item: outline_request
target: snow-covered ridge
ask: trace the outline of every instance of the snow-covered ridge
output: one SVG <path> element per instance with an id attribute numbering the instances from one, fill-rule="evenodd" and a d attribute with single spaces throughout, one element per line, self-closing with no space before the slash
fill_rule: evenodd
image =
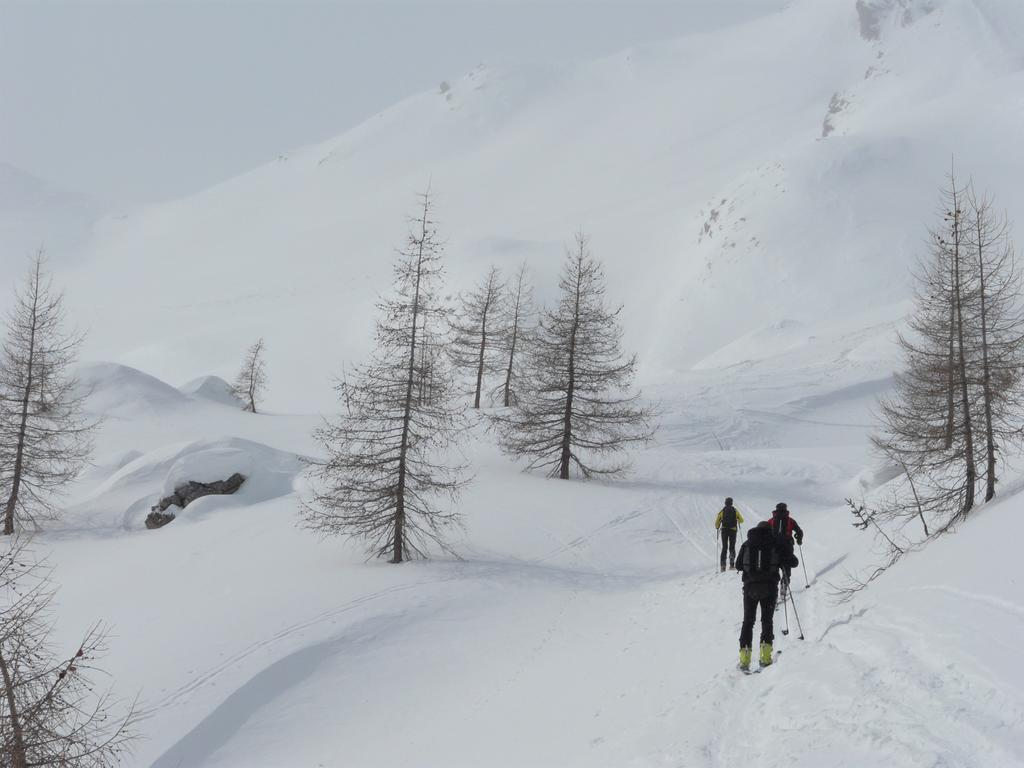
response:
<path id="1" fill-rule="evenodd" d="M 173 381 L 210 373 L 230 377 L 243 350 L 259 335 L 267 338 L 271 409 L 308 410 L 333 407 L 330 383 L 343 361 L 361 358 L 370 339 L 374 297 L 388 287 L 390 251 L 400 240 L 413 195 L 430 181 L 438 195 L 437 215 L 446 238 L 453 290 L 473 280 L 493 261 L 509 270 L 528 258 L 542 290 L 553 283 L 562 246 L 581 225 L 591 233 L 594 252 L 606 261 L 614 299 L 625 302 L 627 345 L 639 351 L 646 381 L 663 380 L 755 330 L 788 318 L 808 325 L 895 304 L 909 297 L 908 275 L 950 156 L 1010 210 L 1023 207 L 1019 143 L 1023 120 L 1015 95 L 1022 89 L 1021 39 L 995 41 L 996 30 L 1014 29 L 1021 15 L 1017 3 L 1000 0 L 871 3 L 880 32 L 865 40 L 855 0 L 800 0 L 785 10 L 727 30 L 639 48 L 593 62 L 536 71 L 480 69 L 386 110 L 343 136 L 296 152 L 191 198 L 106 221 L 95 244 L 95 269 L 65 274 L 76 318 L 90 330 L 90 355 L 129 364 Z M 981 104 L 998 119 L 979 121 L 970 117 Z M 90 300 L 102 290 L 110 303 Z"/>

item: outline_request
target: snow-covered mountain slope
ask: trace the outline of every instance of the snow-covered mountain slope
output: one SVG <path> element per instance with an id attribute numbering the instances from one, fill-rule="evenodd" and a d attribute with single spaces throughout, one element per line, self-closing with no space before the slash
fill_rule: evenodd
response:
<path id="1" fill-rule="evenodd" d="M 869 538 L 853 529 L 840 502 L 878 485 L 867 447 L 872 405 L 894 373 L 892 335 L 908 308 L 907 274 L 952 155 L 1013 212 L 1022 209 L 1020 136 L 1024 121 L 1024 11 L 1013 0 L 798 0 L 785 11 L 727 30 L 542 72 L 478 70 L 442 90 L 413 97 L 338 139 L 307 148 L 194 197 L 103 222 L 86 269 L 61 269 L 74 319 L 89 330 L 91 363 L 79 372 L 93 412 L 104 417 L 95 464 L 74 488 L 63 519 L 36 542 L 50 554 L 60 588 L 57 640 L 69 642 L 99 618 L 115 625 L 106 667 L 121 694 L 141 693 L 145 738 L 130 764 L 162 768 L 320 766 L 724 766 L 1024 766 L 1024 679 L 1011 661 L 1024 613 L 1016 568 L 1022 482 L 1010 471 L 999 495 L 958 532 L 906 560 L 847 605 L 832 604 L 829 589 L 873 562 Z M 462 557 L 391 566 L 367 561 L 357 541 L 318 541 L 296 524 L 304 485 L 300 457 L 317 454 L 314 416 L 247 414 L 223 394 L 223 383 L 255 337 L 267 337 L 271 408 L 303 413 L 335 408 L 330 378 L 367 349 L 375 297 L 388 288 L 392 247 L 401 241 L 403 218 L 428 180 L 437 192 L 454 288 L 473 280 L 493 261 L 510 268 L 529 258 L 542 299 L 550 295 L 563 244 L 582 225 L 607 265 L 611 296 L 626 302 L 627 344 L 641 353 L 647 394 L 662 403 L 662 429 L 627 481 L 567 484 L 524 474 L 497 452 L 482 426 L 465 449 L 477 475 L 459 505 L 466 525 L 452 542 Z M 712 522 L 724 495 L 735 495 L 750 524 L 785 499 L 807 532 L 796 598 L 804 641 L 778 618 L 779 665 L 749 678 L 735 671 L 740 606 L 738 577 L 717 572 Z M 236 497 L 206 497 L 159 531 L 143 528 L 144 513 L 178 482 L 237 471 L 251 478 Z"/>
<path id="2" fill-rule="evenodd" d="M 192 197 L 105 222 L 95 244 L 95 263 L 69 278 L 76 319 L 91 330 L 90 356 L 130 364 L 171 381 L 212 373 L 230 377 L 247 345 L 257 336 L 267 337 L 271 408 L 312 409 L 332 406 L 331 376 L 367 350 L 375 297 L 389 285 L 391 250 L 404 238 L 404 218 L 428 183 L 438 194 L 437 216 L 447 238 L 453 288 L 476 279 L 492 261 L 510 270 L 527 258 L 542 296 L 550 294 L 566 240 L 581 226 L 591 234 L 593 251 L 606 260 L 615 298 L 625 301 L 628 344 L 639 351 L 647 381 L 665 379 L 748 334 L 792 321 L 809 327 L 841 320 L 871 326 L 879 313 L 897 317 L 908 294 L 907 276 L 952 157 L 1012 211 L 1024 207 L 1020 185 L 1024 40 L 1019 4 L 1012 0 L 797 0 L 785 10 L 719 32 L 631 50 L 590 63 L 505 71 L 481 68 L 437 90 L 412 97 L 337 139 L 282 155 L 277 161 Z"/>
<path id="3" fill-rule="evenodd" d="M 758 766 L 1024 766 L 1024 679 L 1008 664 L 1024 613 L 1015 572 L 1020 481 L 1007 482 L 1007 501 L 983 509 L 963 531 L 916 555 L 848 605 L 833 605 L 828 591 L 872 562 L 868 538 L 854 531 L 837 501 L 864 488 L 865 428 L 874 391 L 861 385 L 859 369 L 825 369 L 843 348 L 819 348 L 821 377 L 812 381 L 813 361 L 794 371 L 759 363 L 693 373 L 658 393 L 667 403 L 659 442 L 641 455 L 630 480 L 613 483 L 566 483 L 523 474 L 497 452 L 482 428 L 466 448 L 477 475 L 460 504 L 466 528 L 454 541 L 463 560 L 445 558 L 396 566 L 367 561 L 357 542 L 320 542 L 296 526 L 303 487 L 297 455 L 318 450 L 309 437 L 314 419 L 245 414 L 232 404 L 161 396 L 174 389 L 126 368 L 87 369 L 93 407 L 106 413 L 115 391 L 121 402 L 102 427 L 98 465 L 81 481 L 60 524 L 36 541 L 50 553 L 60 585 L 58 635 L 68 641 L 98 617 L 115 625 L 106 667 L 121 694 L 141 693 L 146 738 L 129 764 L 143 766 L 459 766 L 715 766 L 754 761 Z M 777 615 L 778 665 L 753 678 L 735 671 L 740 606 L 738 576 L 717 573 L 713 517 L 725 493 L 734 494 L 749 525 L 786 498 L 807 533 L 803 554 L 811 588 L 795 573 L 797 616 Z M 184 478 L 208 480 L 237 470 L 250 478 L 237 496 L 201 498 L 165 528 L 150 532 L 141 525 L 148 507 Z"/>
<path id="4" fill-rule="evenodd" d="M 55 267 L 60 268 L 82 263 L 91 247 L 92 227 L 101 214 L 101 208 L 98 202 L 47 183 L 7 163 L 0 162 L 0 284 L 6 285 L 23 273 L 28 264 L 28 257 L 41 248 L 45 249 Z M 8 295 L 0 301 L 0 306 L 6 306 Z"/>

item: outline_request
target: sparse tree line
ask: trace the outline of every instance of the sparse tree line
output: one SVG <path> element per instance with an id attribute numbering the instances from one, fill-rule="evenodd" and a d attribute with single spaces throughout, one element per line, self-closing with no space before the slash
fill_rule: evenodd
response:
<path id="1" fill-rule="evenodd" d="M 941 193 L 937 222 L 928 234 L 928 249 L 915 271 L 915 309 L 897 342 L 904 361 L 891 395 L 879 402 L 879 428 L 872 441 L 876 450 L 898 476 L 871 503 L 847 499 L 857 527 L 874 533 L 884 552 L 883 560 L 864 577 L 855 577 L 837 591 L 840 598 L 849 598 L 896 563 L 908 551 L 917 549 L 967 518 L 979 503 L 991 501 L 997 494 L 1002 455 L 1008 447 L 1019 446 L 1024 432 L 1024 312 L 1022 308 L 1022 282 L 1006 214 L 998 211 L 992 199 L 951 175 Z"/>
<path id="2" fill-rule="evenodd" d="M 302 506 L 304 525 L 321 533 L 350 535 L 365 541 L 371 553 L 397 562 L 427 554 L 431 547 L 451 551 L 445 534 L 460 522 L 456 499 L 471 477 L 459 446 L 476 422 L 467 411 L 496 406 L 488 421 L 505 452 L 556 477 L 611 475 L 625 470 L 627 449 L 652 437 L 651 414 L 631 389 L 636 358 L 622 354 L 619 309 L 606 304 L 603 273 L 581 233 L 567 256 L 560 282 L 561 296 L 555 307 L 536 310 L 526 264 L 507 282 L 496 267 L 453 303 L 447 299 L 442 248 L 429 192 L 410 221 L 409 235 L 395 262 L 393 292 L 379 302 L 375 350 L 365 362 L 348 370 L 337 388 L 343 407 L 341 415 L 317 431 L 326 458 L 310 462 L 317 489 Z M 0 356 L 0 490 L 7 547 L 0 557 L 0 763 L 17 768 L 36 766 L 110 766 L 118 763 L 135 738 L 136 710 L 96 688 L 94 662 L 106 648 L 102 626 L 92 626 L 67 657 L 50 644 L 53 593 L 44 567 L 36 561 L 19 532 L 39 530 L 43 522 L 56 518 L 64 492 L 89 463 L 97 421 L 84 410 L 88 394 L 72 374 L 82 336 L 67 327 L 63 295 L 54 288 L 40 250 L 15 298 Z M 265 344 L 261 338 L 249 348 L 230 390 L 244 410 L 257 414 L 266 390 Z"/>
<path id="3" fill-rule="evenodd" d="M 557 305 L 537 311 L 525 263 L 509 281 L 494 266 L 452 305 L 445 298 L 443 250 L 429 192 L 410 221 L 410 233 L 394 265 L 394 288 L 390 297 L 379 301 L 375 351 L 367 362 L 347 372 L 337 389 L 345 409 L 338 419 L 327 423 L 316 433 L 327 458 L 310 462 L 317 491 L 302 507 L 305 525 L 323 535 L 349 535 L 366 540 L 371 553 L 395 563 L 424 554 L 431 545 L 447 550 L 446 532 L 460 522 L 455 499 L 469 481 L 468 466 L 460 450 L 461 440 L 473 423 L 465 410 L 468 403 L 478 412 L 487 404 L 498 407 L 488 418 L 502 451 L 553 477 L 616 475 L 628 468 L 628 448 L 647 442 L 653 434 L 652 414 L 632 387 L 636 358 L 621 352 L 620 308 L 606 303 L 604 274 L 581 232 L 565 257 Z"/>

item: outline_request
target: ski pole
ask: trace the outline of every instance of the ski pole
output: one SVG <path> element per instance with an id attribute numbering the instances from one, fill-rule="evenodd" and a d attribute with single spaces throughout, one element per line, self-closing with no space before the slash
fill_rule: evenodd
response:
<path id="1" fill-rule="evenodd" d="M 782 583 L 783 587 L 783 595 L 782 599 L 783 603 L 786 625 L 782 632 L 783 636 L 788 636 L 789 630 L 788 610 L 786 602 L 787 598 L 787 591 L 786 589 L 787 581 L 785 578 Z"/>
<path id="2" fill-rule="evenodd" d="M 808 578 L 807 574 L 806 563 L 802 551 L 802 543 L 798 545 L 800 553 L 800 558 L 803 569 L 805 576 L 806 587 L 804 588 L 809 588 L 811 585 Z"/>
<path id="3" fill-rule="evenodd" d="M 790 601 L 792 602 L 794 609 L 794 614 L 800 635 L 799 633 L 799 639 L 804 641 L 804 636 L 798 615 L 794 597 L 790 591 Z"/>

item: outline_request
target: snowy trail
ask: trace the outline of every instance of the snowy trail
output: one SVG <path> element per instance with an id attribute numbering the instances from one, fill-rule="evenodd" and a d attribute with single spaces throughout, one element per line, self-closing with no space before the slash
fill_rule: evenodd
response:
<path id="1" fill-rule="evenodd" d="M 783 612 L 776 614 L 777 665 L 749 678 L 734 669 L 741 607 L 738 574 L 710 572 L 708 547 L 700 548 L 679 520 L 707 507 L 704 497 L 657 494 L 650 507 L 611 519 L 529 563 L 437 563 L 424 568 L 445 576 L 371 593 L 254 644 L 165 698 L 158 707 L 208 707 L 213 695 L 194 697 L 220 675 L 236 680 L 228 694 L 151 764 L 155 767 L 333 765 L 341 758 L 354 765 L 405 766 L 411 753 L 424 765 L 591 766 L 731 766 L 756 756 L 758 766 L 1024 765 L 1024 746 L 1017 735 L 1024 720 L 1024 703 L 1017 692 L 998 685 L 967 663 L 955 664 L 921 638 L 936 629 L 909 613 L 901 618 L 877 607 L 832 606 L 820 577 L 837 563 L 810 570 L 817 589 L 796 585 L 795 596 L 807 640 L 799 642 L 792 614 L 790 636 L 782 636 Z M 678 544 L 701 552 L 702 565 L 648 578 L 600 570 L 594 541 L 657 519 L 670 521 Z M 987 596 L 939 587 L 931 591 L 938 600 L 977 600 L 1019 626 L 1024 608 Z M 378 749 L 395 717 L 402 724 L 393 756 Z M 269 645 L 291 648 L 256 665 L 252 655 Z M 290 738 L 287 746 L 269 736 L 285 718 Z M 397 702 L 388 694 L 399 680 L 408 683 Z M 301 644 L 281 642 L 305 630 Z"/>
<path id="2" fill-rule="evenodd" d="M 736 604 L 736 574 L 708 574 L 713 557 L 709 546 L 700 547 L 684 525 L 707 505 L 702 499 L 660 493 L 654 506 L 618 516 L 558 547 L 531 564 L 466 564 L 428 566 L 428 570 L 445 569 L 445 577 L 379 590 L 295 624 L 241 650 L 165 697 L 152 708 L 151 715 L 160 717 L 167 708 L 201 709 L 220 696 L 221 678 L 246 679 L 152 765 L 236 765 L 232 751 L 248 743 L 264 709 L 289 711 L 295 706 L 288 697 L 295 686 L 317 687 L 310 679 L 312 666 L 349 667 L 354 657 L 373 653 L 364 645 L 366 632 L 396 634 L 454 611 L 470 623 L 459 632 L 484 642 L 490 637 L 495 649 L 486 672 L 459 676 L 444 698 L 472 703 L 467 711 L 444 719 L 453 734 L 466 719 L 501 743 L 505 720 L 553 683 L 552 676 L 577 643 L 585 648 L 593 670 L 617 667 L 624 673 L 614 681 L 590 680 L 596 689 L 585 698 L 595 702 L 616 702 L 656 685 L 664 694 L 656 703 L 658 720 L 666 722 L 685 705 L 686 693 L 664 679 L 655 683 L 648 668 L 650 654 L 671 658 L 681 652 L 683 644 L 732 650 L 737 621 L 729 610 L 718 623 L 707 619 L 723 613 L 717 599 L 696 601 L 700 590 L 710 589 L 731 604 Z M 679 545 L 699 553 L 701 574 L 652 580 L 600 572 L 589 542 L 650 518 L 668 520 Z M 583 761 L 573 741 L 565 743 L 564 760 L 583 765 L 603 754 L 622 755 L 638 746 L 595 735 Z M 430 640 L 433 647 L 457 646 L 460 642 L 444 632 Z M 571 691 L 590 670 L 579 668 L 564 681 Z M 445 666 L 445 654 L 425 667 Z M 560 568 L 544 565 L 557 557 L 563 559 Z M 414 688 L 432 690 L 432 684 L 421 680 Z M 419 657 L 407 674 L 418 677 Z M 437 754 L 436 760 L 453 761 L 457 756 Z M 280 758 L 268 756 L 262 764 L 275 765 Z M 606 713 L 619 708 L 608 704 L 597 709 Z M 721 656 L 722 664 L 732 662 L 732 652 Z M 492 599 L 495 589 L 504 593 L 504 600 Z M 330 691 L 312 695 L 330 701 Z M 521 759 L 536 760 L 540 756 L 527 753 Z M 328 721 L 344 713 L 330 712 Z"/>
<path id="3" fill-rule="evenodd" d="M 213 684 L 227 670 L 239 667 L 242 662 L 252 655 L 300 635 L 318 625 L 326 623 L 336 623 L 337 619 L 344 614 L 355 611 L 372 602 L 409 590 L 424 590 L 431 585 L 441 583 L 454 577 L 449 578 L 396 586 L 368 594 L 347 602 L 337 608 L 324 612 L 305 620 L 292 624 L 268 637 L 250 645 L 226 659 L 218 665 L 194 678 L 147 708 L 142 714 L 147 717 L 157 716 L 162 709 L 176 705 L 198 689 Z"/>
<path id="4" fill-rule="evenodd" d="M 705 527 L 706 500 L 658 492 L 651 507 L 612 517 L 529 563 L 487 563 L 437 564 L 425 566 L 428 572 L 444 571 L 444 576 L 373 592 L 292 625 L 242 649 L 164 697 L 149 710 L 153 717 L 167 716 L 167 710 L 192 711 L 208 708 L 209 702 L 223 699 L 209 714 L 193 724 L 188 733 L 153 762 L 153 766 L 233 764 L 232 751 L 247 743 L 263 709 L 292 710 L 289 693 L 295 686 L 317 686 L 307 671 L 313 666 L 349 667 L 353 657 L 371 652 L 363 646 L 366 631 L 402 634 L 406 629 L 453 612 L 471 622 L 463 632 L 484 642 L 490 637 L 496 649 L 486 673 L 458 676 L 457 691 L 446 690 L 446 700 L 472 702 L 468 711 L 445 720 L 455 730 L 461 720 L 470 720 L 500 742 L 506 712 L 521 711 L 523 699 L 539 696 L 552 680 L 538 669 L 556 669 L 577 642 L 586 647 L 594 669 L 606 668 L 610 661 L 625 670 L 637 663 L 646 667 L 652 632 L 668 644 L 660 653 L 673 653 L 674 640 L 684 638 L 679 625 L 663 633 L 655 620 L 661 614 L 681 623 L 688 592 L 729 576 L 707 573 L 714 558 L 709 541 L 702 547 L 687 530 L 690 519 L 698 517 Z M 670 524 L 674 549 L 693 550 L 700 563 L 701 574 L 653 579 L 601 571 L 592 541 L 619 534 L 624 526 L 649 534 L 642 521 L 652 519 Z M 659 706 L 662 720 L 682 705 L 679 691 L 672 691 Z M 595 702 L 619 699 L 625 692 L 600 688 L 589 697 Z M 460 642 L 443 633 L 430 641 L 432 647 L 447 647 Z M 622 679 L 619 686 L 636 691 L 645 672 L 636 668 L 628 687 Z M 597 734 L 588 754 L 610 749 L 604 738 Z M 577 747 L 566 744 L 565 759 L 571 762 Z M 222 698 L 226 680 L 244 681 L 230 684 L 233 692 Z M 430 690 L 433 686 L 422 680 L 414 688 Z M 279 758 L 267 757 L 262 764 L 274 765 Z M 454 760 L 454 755 L 437 755 L 438 760 Z M 503 599 L 493 600 L 494 591 L 503 592 Z M 534 617 L 533 605 L 545 606 Z"/>
<path id="5" fill-rule="evenodd" d="M 829 586 L 865 564 L 867 541 L 849 525 L 847 512 L 833 505 L 858 488 L 865 464 L 863 443 L 831 424 L 860 423 L 865 407 L 823 405 L 805 415 L 819 426 L 736 417 L 736 410 L 716 410 L 724 386 L 687 399 L 687 412 L 672 414 L 661 442 L 644 452 L 628 480 L 563 483 L 519 472 L 485 438 L 473 444 L 479 475 L 462 500 L 466 526 L 457 548 L 466 560 L 415 562 L 398 567 L 367 561 L 356 543 L 334 540 L 320 545 L 296 525 L 295 469 L 277 453 L 308 445 L 309 419 L 271 416 L 259 422 L 205 406 L 111 425 L 105 449 L 114 475 L 126 451 L 137 458 L 101 496 L 88 495 L 71 511 L 68 529 L 47 538 L 60 565 L 62 618 L 68 633 L 100 616 L 119 617 L 110 672 L 129 691 L 141 688 L 147 738 L 132 764 L 157 768 L 262 768 L 336 766 L 504 766 L 725 768 L 752 760 L 765 768 L 804 766 L 984 767 L 1024 765 L 1024 672 L 986 659 L 1013 654 L 1024 623 L 1024 607 L 1012 587 L 987 578 L 988 555 L 1009 563 L 1012 535 L 981 518 L 967 533 L 986 560 L 968 559 L 954 580 L 937 567 L 960 552 L 910 559 L 905 580 L 887 578 L 846 606 L 830 603 Z M 805 641 L 781 634 L 786 614 L 775 615 L 779 664 L 754 677 L 736 670 L 742 591 L 737 573 L 719 573 L 714 517 L 725 494 L 735 495 L 748 529 L 780 500 L 787 500 L 808 535 L 802 552 L 813 587 L 805 590 L 802 567 L 793 576 Z M 141 503 L 166 484 L 169 432 L 196 457 L 211 447 L 253 459 L 275 478 L 238 503 L 211 503 L 158 532 L 118 531 L 127 507 Z M 690 411 L 703 412 L 711 433 L 739 424 L 734 449 L 679 440 Z M 212 419 L 227 434 L 244 427 L 252 441 L 194 442 Z M 750 372 L 728 397 L 743 400 L 743 390 L 775 374 Z M 100 525 L 95 536 L 70 535 L 76 521 Z M 126 576 L 144 579 L 144 591 L 125 584 Z M 818 393 L 850 383 L 830 381 Z"/>

